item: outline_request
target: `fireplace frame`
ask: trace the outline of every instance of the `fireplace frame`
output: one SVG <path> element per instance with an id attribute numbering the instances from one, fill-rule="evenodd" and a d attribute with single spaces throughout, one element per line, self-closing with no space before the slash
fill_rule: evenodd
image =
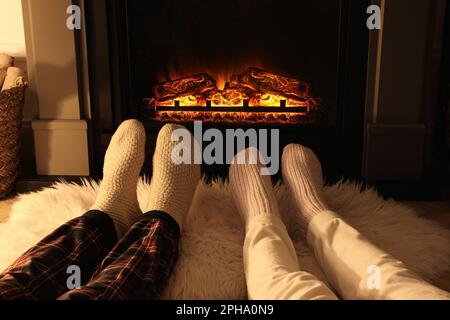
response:
<path id="1" fill-rule="evenodd" d="M 124 119 L 141 117 L 136 108 L 132 108 L 133 100 L 131 81 L 131 71 L 129 61 L 130 54 L 128 36 L 128 20 L 127 11 L 129 0 L 119 1 L 98 0 L 83 2 L 87 33 L 87 51 L 90 100 L 90 131 L 91 175 L 99 177 L 102 170 L 104 153 L 114 130 Z M 312 126 L 270 125 L 271 128 L 280 128 L 286 137 L 294 137 L 302 134 L 316 136 L 316 142 L 331 137 L 340 143 L 333 151 L 346 155 L 338 169 L 329 175 L 336 179 L 343 175 L 352 178 L 361 178 L 364 138 L 367 70 L 369 39 L 369 31 L 366 27 L 366 9 L 372 2 L 368 0 L 340 0 L 340 11 L 338 71 L 337 116 L 336 125 Z M 155 136 L 159 125 L 145 123 L 149 136 Z M 228 124 L 219 124 L 214 126 L 225 128 Z M 287 138 L 286 143 L 297 141 Z M 249 127 L 247 124 L 240 127 Z M 261 125 L 249 126 L 260 127 Z"/>

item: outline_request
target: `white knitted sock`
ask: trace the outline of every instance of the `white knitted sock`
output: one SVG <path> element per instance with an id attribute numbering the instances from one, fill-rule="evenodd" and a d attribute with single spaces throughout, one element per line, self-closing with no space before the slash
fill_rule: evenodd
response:
<path id="1" fill-rule="evenodd" d="M 104 212 L 112 218 L 119 237 L 123 236 L 139 216 L 140 211 L 137 199 L 137 184 L 139 176 L 145 156 L 145 130 L 142 124 L 136 120 L 127 120 L 121 124 L 113 136 L 105 156 L 103 172 L 103 178 L 95 203 L 91 209 Z"/>
<path id="2" fill-rule="evenodd" d="M 274 194 L 270 176 L 265 175 L 261 175 L 261 168 L 263 165 L 258 161 L 259 151 L 255 148 L 249 148 L 242 151 L 235 156 L 230 167 L 229 174 L 229 182 L 230 188 L 234 201 L 241 216 L 247 226 L 252 217 L 263 215 L 275 215 L 279 216 L 278 206 Z M 239 164 L 238 159 L 245 159 L 245 164 Z"/>
<path id="3" fill-rule="evenodd" d="M 323 181 L 321 164 L 312 150 L 297 144 L 290 144 L 284 148 L 282 159 L 282 166 L 283 178 L 291 193 L 297 207 L 300 212 L 299 219 L 303 234 L 306 235 L 309 223 L 314 216 L 319 213 L 328 210 L 328 206 L 324 200 L 323 191 Z"/>
<path id="4" fill-rule="evenodd" d="M 153 173 L 150 196 L 146 208 L 147 212 L 155 210 L 164 212 L 172 216 L 177 222 L 180 228 L 182 228 L 186 215 L 190 207 L 196 187 L 200 179 L 201 174 L 199 164 L 193 164 L 194 144 L 198 143 L 189 132 L 190 141 L 172 141 L 172 134 L 176 129 L 185 130 L 188 134 L 188 130 L 182 126 L 170 124 L 166 124 L 160 131 L 158 135 L 155 152 L 153 158 Z M 172 152 L 175 146 L 183 146 L 187 150 L 191 149 L 191 156 L 192 164 L 176 164 L 172 158 Z M 181 159 L 179 154 L 175 151 L 175 158 Z"/>

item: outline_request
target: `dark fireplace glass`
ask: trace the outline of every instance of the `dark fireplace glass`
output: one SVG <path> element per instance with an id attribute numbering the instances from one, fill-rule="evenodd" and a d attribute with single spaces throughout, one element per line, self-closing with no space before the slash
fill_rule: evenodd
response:
<path id="1" fill-rule="evenodd" d="M 199 74 L 207 74 L 215 81 L 218 89 L 223 89 L 233 76 L 241 74 L 252 67 L 269 73 L 307 82 L 311 85 L 311 96 L 317 99 L 320 111 L 320 121 L 326 124 L 336 125 L 338 82 L 340 19 L 340 0 L 318 0 L 312 1 L 286 0 L 153 0 L 128 0 L 128 28 L 132 97 L 137 107 L 147 108 L 146 100 L 154 95 L 152 88 L 161 83 Z"/>

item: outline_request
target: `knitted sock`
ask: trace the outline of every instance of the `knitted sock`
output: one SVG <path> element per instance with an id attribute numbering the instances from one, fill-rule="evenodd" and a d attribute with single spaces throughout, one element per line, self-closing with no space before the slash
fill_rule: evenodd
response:
<path id="1" fill-rule="evenodd" d="M 142 124 L 136 120 L 127 120 L 121 124 L 113 136 L 105 156 L 103 172 L 103 177 L 97 197 L 92 209 L 104 212 L 112 218 L 119 238 L 123 236 L 139 216 L 140 211 L 137 199 L 137 184 L 140 172 L 145 156 L 145 131 Z"/>
<path id="2" fill-rule="evenodd" d="M 284 148 L 282 158 L 283 178 L 291 193 L 297 207 L 300 212 L 299 221 L 302 233 L 306 235 L 309 223 L 314 216 L 319 213 L 328 210 L 328 207 L 324 200 L 323 191 L 323 181 L 321 164 L 312 150 L 297 144 L 290 144 Z"/>
<path id="3" fill-rule="evenodd" d="M 193 156 L 194 146 L 197 142 L 187 129 L 180 125 L 166 124 L 160 131 L 158 135 L 155 152 L 153 158 L 153 172 L 151 192 L 147 206 L 147 211 L 155 210 L 164 212 L 172 216 L 177 222 L 180 228 L 182 228 L 186 215 L 190 207 L 196 187 L 200 179 L 200 166 L 197 164 L 193 164 L 194 160 Z M 173 161 L 182 159 L 179 152 L 172 153 L 176 146 L 191 151 L 191 160 L 192 164 L 187 164 L 183 163 L 177 164 Z M 172 141 L 172 134 L 176 130 L 186 130 L 186 135 L 190 137 L 190 141 Z"/>
<path id="4" fill-rule="evenodd" d="M 244 222 L 247 227 L 251 218 L 262 215 L 275 215 L 279 216 L 279 213 L 276 199 L 274 195 L 270 176 L 265 175 L 261 175 L 261 168 L 264 166 L 258 161 L 259 151 L 255 148 L 249 148 L 238 153 L 234 158 L 230 167 L 229 174 L 229 183 L 231 192 L 235 203 Z M 240 164 L 239 159 L 245 159 L 245 164 Z"/>

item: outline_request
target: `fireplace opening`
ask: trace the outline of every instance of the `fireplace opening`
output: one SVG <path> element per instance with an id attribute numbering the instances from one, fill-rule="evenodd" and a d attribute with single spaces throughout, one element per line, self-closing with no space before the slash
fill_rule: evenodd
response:
<path id="1" fill-rule="evenodd" d="M 169 122 L 183 122 L 194 121 L 232 123 L 276 123 L 281 124 L 288 123 L 293 124 L 297 123 L 314 122 L 319 112 L 319 98 L 312 96 L 311 85 L 307 82 L 268 72 L 259 68 L 251 67 L 240 74 L 232 76 L 225 84 L 221 84 L 208 74 L 204 73 L 173 80 L 168 80 L 153 87 L 153 96 L 147 99 L 148 107 L 152 111 L 151 116 L 153 120 Z"/>
<path id="2" fill-rule="evenodd" d="M 152 154 L 158 130 L 167 122 L 181 123 L 192 130 L 194 121 L 203 121 L 206 128 L 215 128 L 222 131 L 232 128 L 278 129 L 280 134 L 279 155 L 288 143 L 299 143 L 312 148 L 321 159 L 325 175 L 330 181 L 339 179 L 343 176 L 358 177 L 361 173 L 369 31 L 366 27 L 366 12 L 371 0 L 207 0 L 153 0 L 106 1 L 100 0 L 86 3 L 91 94 L 92 125 L 95 172 L 101 174 L 103 155 L 112 132 L 126 118 L 137 118 L 146 125 L 148 140 L 148 154 Z M 227 177 L 227 167 L 205 166 L 201 169 L 210 176 Z"/>

